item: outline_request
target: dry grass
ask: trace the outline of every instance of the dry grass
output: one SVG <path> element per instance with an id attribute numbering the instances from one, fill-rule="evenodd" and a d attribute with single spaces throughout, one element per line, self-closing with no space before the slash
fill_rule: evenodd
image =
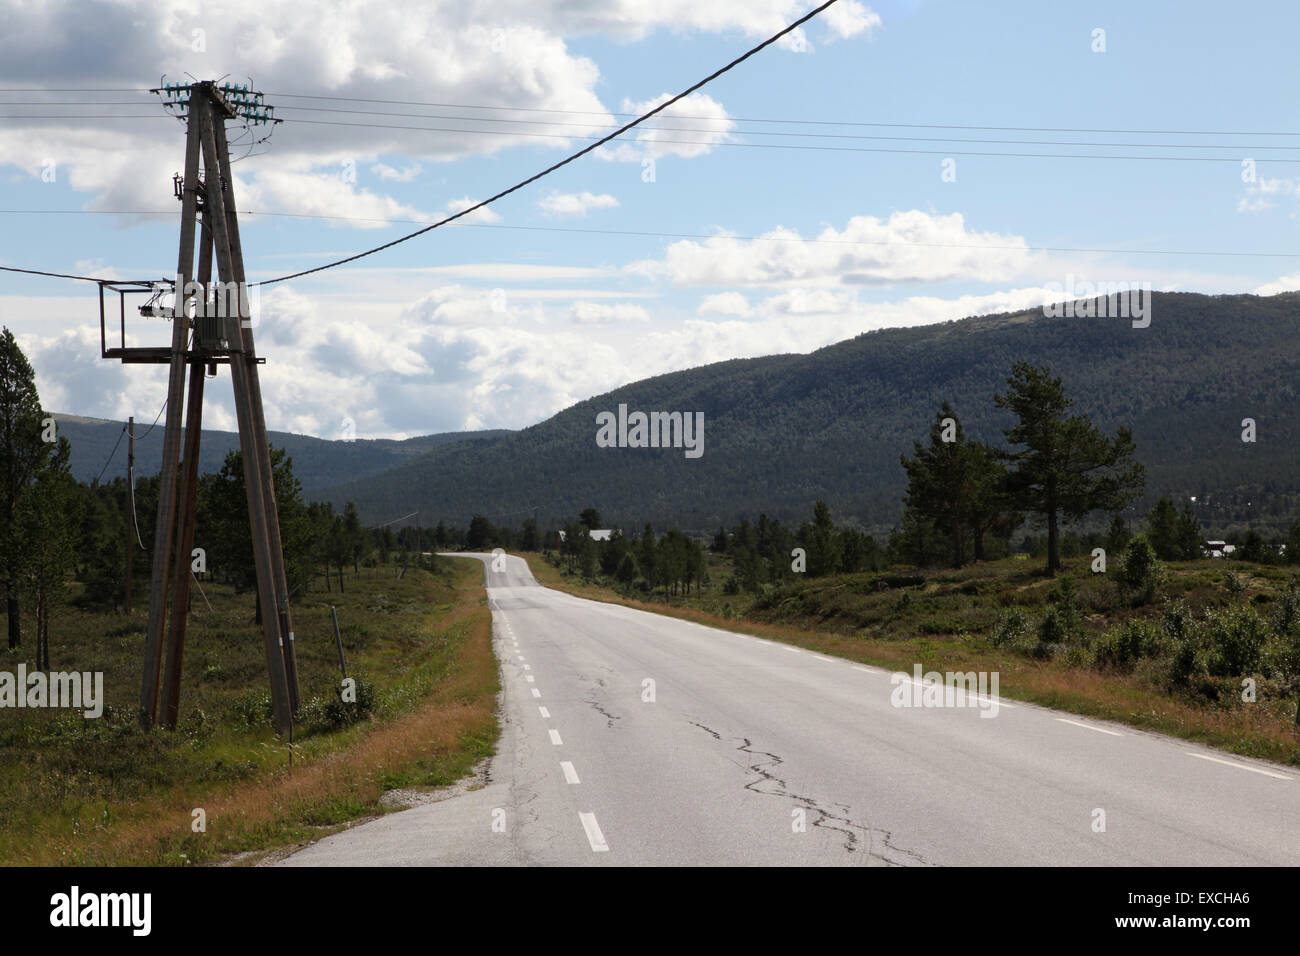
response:
<path id="1" fill-rule="evenodd" d="M 421 665 L 437 668 L 433 687 L 410 706 L 296 747 L 293 769 L 287 767 L 288 743 L 269 738 L 242 746 L 260 749 L 264 770 L 244 780 L 203 783 L 194 779 L 144 793 L 139 799 L 98 801 L 94 820 L 76 817 L 68 827 L 66 806 L 32 819 L 27 833 L 10 833 L 3 841 L 5 862 L 32 865 L 180 865 L 217 862 L 234 854 L 249 854 L 316 839 L 349 823 L 385 812 L 377 801 L 386 790 L 398 787 L 426 787 L 452 784 L 492 751 L 499 732 L 495 712 L 500 675 L 491 644 L 491 615 L 485 604 L 480 562 L 459 563 L 452 577 L 451 604 L 427 607 L 416 629 L 424 636 Z M 206 833 L 192 832 L 193 812 L 197 807 L 206 811 Z"/>

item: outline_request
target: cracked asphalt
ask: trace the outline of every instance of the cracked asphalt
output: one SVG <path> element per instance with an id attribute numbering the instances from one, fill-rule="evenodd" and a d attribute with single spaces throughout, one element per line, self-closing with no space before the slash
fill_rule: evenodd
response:
<path id="1" fill-rule="evenodd" d="M 861 866 L 994 865 L 1294 865 L 1300 862 L 1300 777 L 1294 770 L 1146 732 L 1012 701 L 985 718 L 980 707 L 895 707 L 890 673 L 769 641 L 571 596 L 538 586 L 522 559 L 506 556 L 504 570 L 492 570 L 492 555 L 472 555 L 484 560 L 502 678 L 502 739 L 483 788 L 393 814 L 329 837 L 281 861 L 282 865 L 814 865 Z"/>

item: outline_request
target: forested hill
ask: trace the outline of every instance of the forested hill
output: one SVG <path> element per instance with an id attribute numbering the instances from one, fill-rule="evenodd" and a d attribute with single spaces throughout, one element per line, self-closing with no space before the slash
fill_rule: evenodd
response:
<path id="1" fill-rule="evenodd" d="M 444 433 L 401 440 L 376 440 L 334 441 L 275 431 L 267 433 L 273 447 L 284 447 L 293 460 L 294 470 L 308 498 L 317 497 L 329 486 L 386 471 L 447 443 L 491 441 L 510 432 L 504 430 Z M 103 472 L 105 482 L 126 474 L 127 451 L 122 422 L 55 414 L 58 435 L 68 438 L 71 448 L 70 468 L 78 480 L 90 482 Z M 158 474 L 162 456 L 163 422 L 151 429 L 149 421 L 135 421 L 137 476 Z M 218 472 L 228 452 L 240 448 L 237 433 L 204 429 L 202 435 L 199 460 L 201 473 Z M 103 467 L 113 455 L 106 472 Z"/>
<path id="2" fill-rule="evenodd" d="M 818 497 L 828 501 L 836 518 L 881 531 L 897 522 L 905 477 L 898 457 L 926 434 L 941 401 L 951 400 L 970 437 L 1000 442 L 1011 417 L 992 403 L 1016 359 L 1050 366 L 1081 411 L 1109 432 L 1130 425 L 1148 474 L 1146 503 L 1162 492 L 1209 499 L 1206 523 L 1297 509 L 1300 461 L 1300 294 L 1212 296 L 1183 293 L 1155 293 L 1149 328 L 1134 328 L 1128 318 L 1045 318 L 1040 310 L 971 318 L 932 326 L 874 331 L 809 354 L 729 361 L 639 381 L 571 407 L 550 419 L 491 442 L 440 447 L 379 475 L 341 485 L 330 492 L 334 502 L 356 499 L 364 518 L 371 520 L 415 510 L 462 525 L 476 512 L 516 525 L 535 507 L 543 517 L 575 514 L 587 505 L 597 507 L 607 523 L 658 522 L 699 530 L 762 512 L 788 520 L 806 519 Z M 681 449 L 600 448 L 595 442 L 597 412 L 616 411 L 620 402 L 631 410 L 705 412 L 705 443 L 703 457 L 688 460 Z M 1243 444 L 1241 421 L 1249 416 L 1257 422 L 1258 442 Z"/>

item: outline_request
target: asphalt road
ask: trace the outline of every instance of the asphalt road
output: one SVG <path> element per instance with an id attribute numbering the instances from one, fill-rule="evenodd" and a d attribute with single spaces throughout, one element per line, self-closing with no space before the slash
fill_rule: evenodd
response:
<path id="1" fill-rule="evenodd" d="M 893 683 L 889 672 L 751 637 L 567 595 L 538 585 L 521 559 L 508 557 L 503 571 L 491 570 L 492 555 L 474 555 L 485 561 L 496 648 L 503 667 L 503 736 L 485 788 L 394 814 L 330 837 L 284 860 L 281 865 L 1100 865 L 1295 865 L 1300 862 L 1300 772 L 1118 725 L 1012 701 L 993 709 L 987 696 L 944 707 L 895 706 L 896 689 L 913 700 L 911 682 Z"/>

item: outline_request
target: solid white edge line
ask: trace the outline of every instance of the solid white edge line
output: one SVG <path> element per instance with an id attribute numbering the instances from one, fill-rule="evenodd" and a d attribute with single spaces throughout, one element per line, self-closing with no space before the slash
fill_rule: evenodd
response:
<path id="1" fill-rule="evenodd" d="M 548 733 L 552 744 L 558 746 L 562 745 L 562 741 L 558 730 L 552 729 L 548 729 Z"/>
<path id="2" fill-rule="evenodd" d="M 800 649 L 792 647 L 788 645 L 781 645 L 782 649 L 794 653 L 800 653 Z"/>
<path id="3" fill-rule="evenodd" d="M 1121 733 L 1083 723 L 1065 718 L 1056 718 L 1057 721 L 1066 723 L 1075 726 L 1114 736 L 1121 737 L 1126 735 Z"/>
<path id="4" fill-rule="evenodd" d="M 572 763 L 568 761 L 561 761 L 560 766 L 567 783 L 572 785 L 581 783 L 579 777 Z"/>
<path id="5" fill-rule="evenodd" d="M 608 852 L 609 848 L 597 822 L 594 813 L 579 811 L 580 820 L 593 852 Z"/>
<path id="6" fill-rule="evenodd" d="M 1287 780 L 1295 779 L 1290 776 L 1254 767 L 1244 764 L 1194 752 L 1186 752 L 1188 755 L 1239 769 L 1257 773 L 1278 779 Z"/>

